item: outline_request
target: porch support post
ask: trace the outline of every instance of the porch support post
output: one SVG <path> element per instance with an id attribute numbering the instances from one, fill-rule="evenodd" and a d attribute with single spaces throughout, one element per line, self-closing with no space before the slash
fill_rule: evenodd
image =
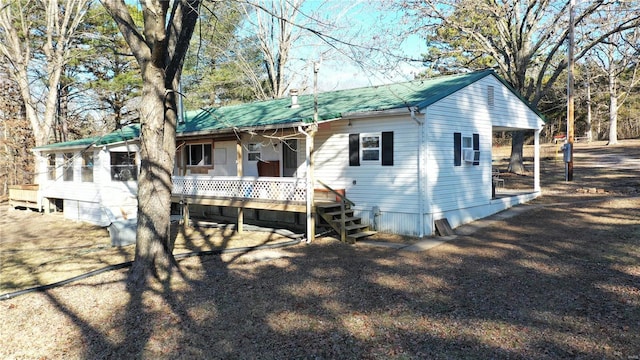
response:
<path id="1" fill-rule="evenodd" d="M 185 228 L 186 229 L 189 225 L 189 217 L 190 219 L 189 208 L 188 204 L 184 199 L 182 202 L 181 200 L 182 212 L 182 217 L 183 215 L 182 224 L 183 228 Z"/>
<path id="2" fill-rule="evenodd" d="M 540 129 L 536 129 L 534 133 L 534 191 L 539 192 L 541 191 L 540 176 Z"/>
<path id="3" fill-rule="evenodd" d="M 239 138 L 236 143 L 236 149 L 237 157 L 236 161 L 237 165 L 237 176 L 242 178 L 243 174 L 243 157 L 242 144 Z M 238 209 L 236 227 L 236 233 L 243 233 L 243 226 L 244 208 L 240 207 Z"/>
<path id="4" fill-rule="evenodd" d="M 305 141 L 306 169 L 307 184 L 306 189 L 306 224 L 307 242 L 312 242 L 315 238 L 315 215 L 314 192 L 314 185 L 315 181 L 314 174 L 314 139 L 317 129 L 317 125 L 315 124 L 306 131 L 299 126 L 299 132 L 303 133 L 306 136 Z"/>

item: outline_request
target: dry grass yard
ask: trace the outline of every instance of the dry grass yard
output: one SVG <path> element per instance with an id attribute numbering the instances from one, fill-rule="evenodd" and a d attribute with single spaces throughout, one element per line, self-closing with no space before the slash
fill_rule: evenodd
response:
<path id="1" fill-rule="evenodd" d="M 543 195 L 514 217 L 497 221 L 425 252 L 409 252 L 380 247 L 343 244 L 332 238 L 276 249 L 180 259 L 180 275 L 168 282 L 153 284 L 142 293 L 126 288 L 126 269 L 112 271 L 41 292 L 35 292 L 0 301 L 0 359 L 109 359 L 132 358 L 165 359 L 219 358 L 224 359 L 480 359 L 640 359 L 640 141 L 623 141 L 621 146 L 607 147 L 602 144 L 577 144 L 574 182 L 565 183 L 563 162 L 554 160 L 553 149 L 543 149 Z M 44 284 L 131 259 L 132 247 L 111 248 L 106 230 L 31 212 L 3 210 L 0 219 L 0 294 Z M 249 233 L 242 237 L 223 230 L 193 229 L 177 237 L 176 253 L 263 244 L 290 240 L 272 233 Z M 530 176 L 512 176 L 504 184 L 516 188 L 528 184 Z M 504 167 L 504 161 L 497 155 L 495 165 Z M 392 241 L 416 241 L 389 236 Z"/>

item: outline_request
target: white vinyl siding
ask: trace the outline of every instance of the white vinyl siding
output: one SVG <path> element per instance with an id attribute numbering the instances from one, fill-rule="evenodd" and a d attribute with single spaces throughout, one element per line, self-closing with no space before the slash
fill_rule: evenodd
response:
<path id="1" fill-rule="evenodd" d="M 136 204 L 137 182 L 133 181 L 128 182 L 116 181 L 111 180 L 110 151 L 127 151 L 136 152 L 138 147 L 129 145 L 93 151 L 93 182 L 86 182 L 80 181 L 82 170 L 82 161 L 74 161 L 74 175 L 75 181 L 63 181 L 61 176 L 57 180 L 48 180 L 40 184 L 41 196 L 52 199 L 63 199 L 64 218 L 85 221 L 104 226 L 109 224 L 109 216 L 122 216 L 123 211 L 127 213 L 129 217 L 136 217 Z M 64 153 L 69 153 L 73 151 L 55 152 L 60 164 Z M 72 153 L 80 155 L 81 148 Z M 62 175 L 62 170 L 57 174 Z"/>
<path id="2" fill-rule="evenodd" d="M 336 189 L 345 189 L 347 198 L 355 202 L 357 211 L 369 211 L 376 206 L 383 212 L 409 213 L 418 211 L 418 200 L 417 155 L 419 136 L 419 126 L 408 115 L 401 117 L 389 117 L 377 119 L 364 119 L 352 120 L 350 127 L 348 121 L 335 121 L 328 127 L 319 130 L 315 138 L 315 178 L 324 182 Z M 393 156 L 393 166 L 385 166 L 379 163 L 375 165 L 349 166 L 349 134 L 380 134 L 384 132 L 393 132 L 394 143 Z"/>
<path id="3" fill-rule="evenodd" d="M 491 207 L 491 151 L 493 126 L 501 126 L 524 129 L 538 127 L 541 123 L 535 113 L 523 103 L 508 89 L 492 76 L 488 76 L 453 94 L 433 104 L 426 109 L 426 135 L 428 146 L 426 165 L 427 171 L 426 200 L 429 205 L 430 220 L 447 217 L 453 227 L 481 216 L 473 215 L 479 214 Z M 466 136 L 471 138 L 478 133 L 480 160 L 477 167 L 463 161 L 463 166 L 454 166 L 454 136 L 456 132 L 461 133 L 463 146 Z M 487 102 L 487 90 L 493 85 L 493 105 Z"/>
<path id="4" fill-rule="evenodd" d="M 488 113 L 491 118 L 492 126 L 497 127 L 506 127 L 524 129 L 538 129 L 542 127 L 543 123 L 536 113 L 534 112 L 512 92 L 492 76 L 488 76 L 477 83 L 474 87 L 478 90 L 485 88 L 489 85 L 493 85 L 495 89 L 494 92 L 494 105 L 488 109 Z M 485 105 L 487 101 L 483 99 Z M 487 95 L 482 94 L 483 98 Z"/>
<path id="5" fill-rule="evenodd" d="M 491 198 L 491 163 L 490 159 L 492 132 L 491 122 L 487 107 L 485 86 L 480 81 L 428 107 L 427 116 L 426 137 L 428 142 L 427 167 L 427 199 L 432 208 L 431 212 L 441 212 L 477 206 L 488 203 Z M 470 138 L 472 147 L 472 134 L 479 134 L 480 166 L 466 166 L 471 164 L 462 161 L 462 166 L 454 166 L 454 132 L 462 133 L 462 149 L 466 138 Z"/>

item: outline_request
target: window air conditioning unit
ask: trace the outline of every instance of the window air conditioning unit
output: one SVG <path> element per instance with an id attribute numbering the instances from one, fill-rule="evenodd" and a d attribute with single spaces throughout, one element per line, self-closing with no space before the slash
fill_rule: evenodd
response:
<path id="1" fill-rule="evenodd" d="M 479 162 L 480 158 L 480 151 L 476 150 L 468 149 L 464 149 L 463 156 L 463 160 L 470 163 Z"/>

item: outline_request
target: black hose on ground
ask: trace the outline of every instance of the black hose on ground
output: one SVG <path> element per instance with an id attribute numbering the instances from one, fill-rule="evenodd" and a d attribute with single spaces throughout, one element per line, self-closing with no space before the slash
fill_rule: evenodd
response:
<path id="1" fill-rule="evenodd" d="M 134 261 L 129 261 L 123 263 L 107 266 L 103 268 L 95 270 L 54 283 L 38 286 L 0 295 L 0 301 L 11 299 L 19 296 L 34 292 L 41 292 L 94 276 L 110 271 L 117 270 L 130 267 Z M 267 244 L 250 247 L 243 247 L 227 249 L 220 249 L 204 251 L 198 251 L 173 255 L 175 259 L 182 259 L 190 257 L 199 256 L 218 255 L 228 253 L 246 253 L 257 250 L 280 248 L 299 244 L 304 239 L 298 238 L 286 242 L 271 244 Z"/>

